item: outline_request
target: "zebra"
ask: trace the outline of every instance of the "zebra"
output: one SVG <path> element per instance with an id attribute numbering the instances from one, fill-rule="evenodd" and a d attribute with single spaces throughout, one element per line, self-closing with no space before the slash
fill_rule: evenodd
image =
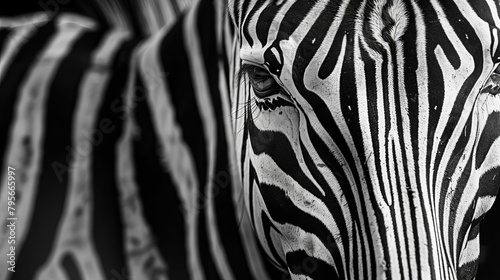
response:
<path id="1" fill-rule="evenodd" d="M 300 1 L 232 1 L 229 7 L 238 35 L 242 78 L 234 105 L 244 116 L 233 121 L 238 132 L 236 143 L 247 208 L 259 240 L 268 255 L 276 265 L 288 269 L 292 279 L 442 279 L 474 279 L 479 255 L 479 223 L 493 203 L 499 187 L 500 157 L 500 95 L 484 86 L 499 78 L 494 71 L 500 60 L 498 45 L 499 7 L 498 1 L 391 1 L 377 0 L 355 1 Z M 257 140 L 265 134 L 266 143 Z"/>
<path id="2" fill-rule="evenodd" d="M 277 242 L 278 222 L 260 215 L 268 232 L 263 232 L 256 217 L 250 191 L 244 196 L 251 220 L 242 213 L 238 175 L 247 183 L 249 160 L 242 157 L 246 150 L 231 148 L 233 142 L 243 147 L 243 139 L 233 139 L 232 128 L 237 135 L 245 135 L 255 149 L 265 150 L 277 140 L 274 130 L 260 131 L 250 127 L 253 113 L 256 121 L 274 111 L 294 103 L 281 97 L 260 102 L 248 99 L 251 86 L 260 94 L 268 92 L 257 87 L 273 81 L 265 70 L 246 65 L 241 68 L 250 78 L 237 74 L 233 80 L 231 73 L 239 68 L 238 49 L 232 46 L 232 26 L 221 8 L 227 4 L 204 0 L 178 8 L 175 1 L 167 3 L 166 13 L 149 21 L 140 15 L 138 21 L 122 18 L 123 7 L 105 4 L 83 16 L 72 13 L 59 13 L 52 19 L 34 16 L 27 24 L 29 28 L 1 29 L 2 42 L 32 46 L 19 51 L 30 56 L 16 62 L 16 55 L 2 53 L 3 65 L 9 69 L 23 68 L 0 76 L 0 87 L 10 103 L 0 103 L 9 120 L 2 119 L 2 151 L 3 167 L 12 163 L 21 171 L 19 179 L 22 185 L 31 180 L 31 190 L 22 190 L 18 198 L 25 208 L 24 219 L 30 228 L 19 235 L 17 273 L 1 274 L 0 278 L 21 279 L 43 278 L 124 279 L 189 279 L 284 279 L 297 277 L 297 268 L 319 279 L 325 268 L 315 259 L 308 256 L 298 266 L 276 257 L 281 251 L 268 245 Z M 21 80 L 31 72 L 46 76 L 38 81 L 52 82 L 54 90 L 26 90 L 19 94 L 16 87 L 30 84 Z M 86 79 L 62 82 L 58 75 L 74 76 L 78 70 L 53 66 L 70 60 Z M 54 53 L 31 37 L 69 39 L 53 46 Z M 143 14 L 154 16 L 159 5 L 145 4 Z M 41 164 L 33 163 L 33 156 L 59 158 Z M 481 91 L 488 95 L 497 89 L 493 79 Z M 325 241 L 329 249 L 338 247 L 337 241 L 326 235 Z M 63 37 L 46 27 L 53 25 L 66 31 Z M 22 34 L 20 41 L 5 40 L 8 34 Z M 54 55 L 46 60 L 35 59 L 39 52 Z M 277 147 L 277 159 L 291 153 Z M 90 139 L 90 151 L 78 145 Z M 19 85 L 6 84 L 10 74 Z M 241 84 L 241 92 L 231 90 L 232 84 Z M 252 225 L 263 246 L 256 244 Z M 24 102 L 15 103 L 18 94 L 25 96 Z M 52 96 L 64 97 L 64 92 L 75 93 L 62 100 Z M 46 69 L 45 61 L 52 63 L 51 72 Z M 235 20 L 239 8 L 235 6 L 232 15 Z M 150 33 L 156 33 L 145 41 L 140 40 Z M 223 117 L 233 114 L 234 123 Z M 183 16 L 180 11 L 189 7 L 190 11 Z M 51 144 L 50 148 L 39 145 L 44 141 Z M 68 110 L 60 112 L 54 109 L 62 106 Z M 57 137 L 70 144 L 54 142 Z M 40 127 L 35 124 L 50 116 Z M 244 163 L 235 171 L 236 161 Z M 1 254 L 8 250 L 2 242 Z M 230 98 L 234 101 L 233 109 L 229 109 Z M 198 114 L 196 122 L 187 120 Z M 0 199 L 4 204 L 5 188 Z M 109 27 L 101 17 L 111 21 Z M 230 150 L 224 151 L 224 140 Z M 288 205 L 276 204 L 286 210 Z M 35 205 L 30 205 L 29 200 L 36 200 Z M 22 137 L 24 131 L 31 137 Z M 336 272 L 326 276 L 333 278 Z"/>
<path id="3" fill-rule="evenodd" d="M 240 115 L 233 119 L 236 141 L 237 160 L 244 188 L 245 204 L 260 243 L 275 265 L 288 270 L 292 279 L 474 279 L 479 256 L 479 224 L 494 201 L 500 185 L 500 97 L 498 87 L 500 8 L 498 1 L 415 1 L 411 0 L 313 1 L 293 0 L 267 1 L 235 0 L 229 2 L 229 12 L 234 22 L 238 41 L 235 49 L 242 63 L 235 63 L 239 79 L 234 93 L 233 108 Z"/>
<path id="4" fill-rule="evenodd" d="M 1 62 L 0 79 L 2 116 L 1 120 L 0 157 L 3 169 L 9 166 L 16 169 L 15 214 L 17 221 L 14 243 L 4 242 L 7 235 L 2 226 L 0 249 L 2 256 L 0 279 L 107 279 L 112 269 L 121 274 L 124 267 L 122 225 L 114 171 L 116 167 L 114 146 L 122 130 L 122 115 L 113 111 L 109 103 L 120 98 L 121 93 L 125 88 L 121 81 L 126 79 L 128 72 L 128 63 L 137 40 L 128 30 L 103 25 L 94 13 L 88 13 L 71 3 L 44 10 L 32 10 L 33 13 L 2 18 Z M 2 183 L 0 206 L 7 210 L 7 190 Z M 6 263 L 3 257 L 7 254 L 15 254 L 14 262 Z M 0 215 L 4 221 L 8 213 L 2 210 Z M 6 174 L 2 172 L 1 177 L 4 182 Z"/>

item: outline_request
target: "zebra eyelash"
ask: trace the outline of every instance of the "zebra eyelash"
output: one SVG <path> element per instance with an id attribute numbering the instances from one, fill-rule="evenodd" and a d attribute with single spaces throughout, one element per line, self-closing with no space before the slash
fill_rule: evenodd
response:
<path id="1" fill-rule="evenodd" d="M 284 99 L 279 96 L 280 95 L 289 96 L 280 85 L 280 89 L 274 94 L 270 96 L 264 98 L 254 95 L 250 98 L 248 105 L 255 106 L 261 111 L 272 111 L 280 107 L 285 106 L 293 106 L 293 103 Z M 252 71 L 255 71 L 255 67 L 259 67 L 251 64 L 243 64 L 240 69 L 236 75 L 238 84 L 240 84 L 245 81 L 247 75 L 250 75 Z"/>
<path id="2" fill-rule="evenodd" d="M 265 71 L 274 82 L 274 83 L 278 88 L 279 86 L 279 90 L 273 89 L 275 90 L 270 90 L 270 92 L 277 91 L 277 93 L 275 94 L 284 93 L 283 89 L 281 87 L 272 76 L 268 71 L 268 70 L 263 67 L 251 64 L 243 64 L 239 70 L 236 75 L 236 80 L 240 86 L 242 82 L 247 80 L 246 78 L 248 77 L 248 81 L 251 82 L 251 76 L 254 76 L 258 69 L 262 70 L 260 71 Z M 269 95 L 270 98 L 273 95 Z M 261 99 L 265 99 L 262 96 Z"/>
<path id="3" fill-rule="evenodd" d="M 486 87 L 480 92 L 482 93 L 486 93 L 491 95 L 494 96 L 498 95 L 500 92 L 500 86 L 498 85 L 492 86 L 494 85 L 490 85 Z"/>
<path id="4" fill-rule="evenodd" d="M 238 84 L 241 84 L 246 75 L 252 71 L 255 66 L 250 64 L 242 64 L 238 72 L 236 74 L 236 80 Z"/>

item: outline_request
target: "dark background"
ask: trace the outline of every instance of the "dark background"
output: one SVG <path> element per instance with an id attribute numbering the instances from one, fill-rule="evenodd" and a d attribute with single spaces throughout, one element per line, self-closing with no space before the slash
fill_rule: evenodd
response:
<path id="1" fill-rule="evenodd" d="M 476 280 L 500 280 L 500 227 L 500 198 L 497 199 L 493 207 L 481 223 L 480 235 L 481 249 L 480 261 Z"/>

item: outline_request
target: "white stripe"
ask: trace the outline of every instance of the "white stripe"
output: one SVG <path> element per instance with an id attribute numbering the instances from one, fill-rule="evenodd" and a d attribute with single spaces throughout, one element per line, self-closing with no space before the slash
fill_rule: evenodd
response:
<path id="1" fill-rule="evenodd" d="M 138 191 L 138 186 L 135 180 L 135 174 L 132 142 L 139 129 L 132 115 L 131 110 L 136 107 L 131 103 L 135 88 L 135 74 L 137 62 L 135 52 L 132 57 L 127 88 L 127 110 L 125 116 L 129 116 L 125 121 L 123 135 L 120 139 L 117 146 L 117 155 L 116 159 L 118 163 L 117 175 L 118 179 L 118 185 L 124 228 L 125 257 L 127 261 L 127 265 L 131 275 L 135 278 L 140 279 L 148 279 L 151 275 L 152 271 L 166 271 L 166 264 L 155 246 L 155 242 L 148 224 L 145 220 L 142 211 L 142 205 Z M 150 271 L 145 271 L 145 263 L 152 259 L 152 265 L 147 266 Z"/>
<path id="2" fill-rule="evenodd" d="M 480 186 L 479 181 L 482 175 L 491 169 L 499 166 L 498 157 L 500 150 L 500 138 L 498 138 L 488 147 L 478 147 L 479 141 L 472 142 L 473 147 L 472 160 L 472 172 L 458 204 L 455 218 L 454 239 L 458 240 L 459 231 L 468 209 L 474 205 L 476 196 L 467 194 L 476 194 Z M 500 108 L 500 98 L 492 96 L 488 94 L 480 94 L 477 99 L 475 110 L 472 117 L 473 129 L 478 136 L 484 133 L 484 127 L 488 119 L 488 117 L 496 108 Z M 475 166 L 476 162 L 476 156 L 477 150 L 486 148 L 489 150 L 480 166 Z"/>
<path id="3" fill-rule="evenodd" d="M 177 193 L 182 201 L 182 206 L 185 216 L 185 231 L 187 235 L 186 253 L 187 255 L 188 271 L 191 275 L 191 279 L 204 279 L 204 274 L 198 250 L 198 210 L 197 201 L 198 191 L 197 172 L 195 166 L 195 160 L 190 152 L 189 148 L 182 138 L 182 131 L 176 121 L 175 113 L 176 109 L 173 105 L 170 97 L 170 93 L 163 77 L 166 74 L 160 64 L 161 60 L 159 56 L 162 39 L 166 30 L 164 29 L 140 48 L 139 55 L 139 65 L 144 84 L 148 92 L 148 104 L 151 110 L 153 124 L 158 135 L 159 141 L 162 145 L 162 156 L 166 161 L 166 170 L 171 175 L 177 189 Z"/>
<path id="4" fill-rule="evenodd" d="M 30 15 L 30 18 L 28 19 L 23 18 L 14 20 L 5 20 L 5 18 L 0 18 L 0 27 L 7 28 L 11 29 L 11 34 L 6 38 L 7 44 L 5 44 L 2 50 L 0 58 L 0 80 L 3 79 L 3 75 L 8 72 L 6 68 L 10 63 L 22 46 L 25 43 L 35 34 L 39 26 L 47 22 L 47 18 L 44 13 L 40 14 L 39 13 Z"/>
<path id="5" fill-rule="evenodd" d="M 35 199 L 37 193 L 38 181 L 42 168 L 41 164 L 43 153 L 43 143 L 45 126 L 46 106 L 50 84 L 55 75 L 60 63 L 66 56 L 73 44 L 85 30 L 82 26 L 74 25 L 58 25 L 55 33 L 47 46 L 43 51 L 41 56 L 30 69 L 21 85 L 20 96 L 16 105 L 15 114 L 6 150 L 7 151 L 6 160 L 3 164 L 2 170 L 7 170 L 7 166 L 12 166 L 16 168 L 16 215 L 18 219 L 16 225 L 16 251 L 20 252 L 25 238 L 29 229 Z M 2 194 L 0 198 L 0 209 L 7 209 L 7 199 L 3 199 L 7 194 L 7 188 L 2 188 Z M 6 262 L 1 262 L 0 267 L 0 278 L 5 278 L 6 268 Z M 0 254 L 5 256 L 8 246 L 7 242 L 1 242 L 0 247 Z M 6 211 L 0 211 L 0 219 L 5 220 L 7 215 Z M 5 182 L 5 172 L 1 172 L 1 181 Z M 53 59 L 45 59 L 49 53 Z M 5 235 L 5 229 L 2 229 L 2 235 Z M 27 144 L 22 143 L 28 140 Z"/>
<path id="6" fill-rule="evenodd" d="M 328 250 L 332 248 L 327 248 L 325 244 L 331 244 L 329 240 L 321 240 L 320 237 L 312 233 L 304 231 L 301 227 L 288 224 L 283 224 L 283 225 L 275 223 L 276 226 L 281 234 L 279 237 L 280 238 L 283 250 L 286 254 L 297 251 L 304 251 L 309 256 L 323 261 L 327 264 L 333 267 L 338 276 L 338 270 L 335 264 L 332 256 Z M 304 261 L 299 265 L 299 270 L 306 274 L 313 272 L 314 266 L 310 267 L 308 262 Z"/>
<path id="7" fill-rule="evenodd" d="M 462 252 L 460 256 L 459 264 L 458 266 L 460 267 L 466 264 L 476 261 L 479 257 L 480 249 L 479 234 L 473 239 L 468 241 L 464 251 Z"/>
<path id="8" fill-rule="evenodd" d="M 229 117 L 231 113 L 229 95 L 227 85 L 227 79 L 231 80 L 233 78 L 225 76 L 223 61 L 219 61 L 219 86 L 223 117 L 229 161 L 229 171 L 231 176 L 232 200 L 235 211 L 234 215 L 239 224 L 239 232 L 248 265 L 254 279 L 270 279 L 264 264 L 262 256 L 255 238 L 248 214 L 243 203 L 243 190 L 239 173 L 238 164 L 235 157 L 236 153 L 235 148 L 235 139 L 231 122 Z M 220 42 L 219 48 L 224 44 L 227 52 L 232 49 L 229 39 L 232 35 L 229 29 L 229 18 L 224 18 L 227 19 L 223 22 L 221 28 L 227 41 Z M 219 16 L 227 17 L 227 12 Z M 228 57 L 228 61 L 232 61 L 232 57 Z M 231 77 L 232 71 L 228 72 Z"/>
<path id="9" fill-rule="evenodd" d="M 2 16 L 0 19 L 0 27 L 26 27 L 26 25 L 34 25 L 41 24 L 48 21 L 49 20 L 49 16 L 47 13 L 43 12 L 36 12 L 34 13 L 29 14 L 25 14 L 18 16 L 8 17 Z"/>
<path id="10" fill-rule="evenodd" d="M 437 46 L 433 53 L 427 55 L 434 55 L 442 71 L 444 87 L 444 95 L 443 104 L 455 104 L 455 95 L 460 89 L 473 69 L 468 65 L 474 65 L 473 59 L 460 40 L 451 25 L 447 20 L 444 10 L 437 1 L 432 1 L 432 5 L 438 16 L 441 20 L 440 23 L 445 33 L 459 55 L 461 63 L 459 68 L 455 70 L 449 61 L 441 46 Z M 431 164 L 430 169 L 437 173 L 437 181 L 432 183 L 438 186 L 442 186 L 444 179 L 449 176 L 445 173 L 447 164 L 453 155 L 454 142 L 450 141 L 444 150 L 441 161 L 439 166 L 433 166 L 436 161 L 437 150 L 443 137 L 444 130 L 448 122 L 453 106 L 443 106 L 439 120 L 434 133 L 434 142 L 431 154 Z M 455 266 L 454 258 L 450 255 L 453 244 L 449 244 L 449 240 L 445 238 L 440 238 L 442 246 L 442 256 L 438 259 L 444 261 L 440 263 L 444 272 L 446 265 Z M 471 105 L 475 100 L 475 95 L 469 95 L 463 110 L 459 121 L 457 127 L 463 127 L 472 108 Z M 435 188 L 434 198 L 433 196 L 435 210 L 440 208 L 438 204 L 441 199 L 441 188 Z M 439 217 L 435 216 L 436 224 L 441 224 L 445 230 L 437 233 L 441 235 L 446 236 L 448 229 L 448 220 L 439 221 Z M 449 140 L 459 139 L 461 130 L 455 128 Z M 435 175 L 430 172 L 430 176 Z M 457 214 L 461 210 L 459 208 Z M 452 269 L 456 270 L 456 266 Z"/>
<path id="11" fill-rule="evenodd" d="M 340 234 L 340 230 L 332 214 L 322 200 L 305 190 L 298 192 L 293 190 L 301 187 L 294 179 L 280 169 L 269 155 L 264 153 L 260 155 L 253 155 L 251 159 L 262 164 L 262 168 L 258 168 L 255 170 L 261 184 L 268 184 L 283 191 L 290 200 L 301 212 L 306 213 L 312 217 L 316 218 L 316 221 L 323 224 L 328 229 L 335 240 L 331 242 L 335 242 L 339 251 L 340 255 L 345 256 L 344 248 L 342 245 L 342 240 Z M 328 256 L 324 256 L 321 258 L 325 260 L 332 260 L 328 263 L 334 267 L 336 271 L 338 271 L 329 252 L 327 252 Z M 286 232 L 281 231 L 282 234 L 287 235 Z"/>
<path id="12" fill-rule="evenodd" d="M 271 245 L 268 241 L 266 237 L 266 232 L 263 225 L 260 215 L 265 215 L 270 218 L 271 222 L 275 224 L 268 210 L 258 186 L 254 181 L 253 184 L 253 201 L 249 201 L 253 204 L 253 213 L 251 213 L 255 218 L 254 226 L 257 238 L 266 254 L 270 260 L 274 263 L 278 263 L 278 261 L 272 253 L 271 248 L 275 249 L 281 261 L 286 263 L 286 259 L 281 244 L 280 238 L 273 238 L 273 231 L 275 234 L 275 230 L 272 228 L 270 229 L 271 239 Z M 249 160 L 244 163 L 249 165 Z M 247 205 L 248 211 L 249 209 L 249 205 Z M 249 170 L 247 167 L 245 170 Z"/>
<path id="13" fill-rule="evenodd" d="M 421 263 L 427 267 L 430 266 L 428 254 L 432 254 L 432 259 L 438 260 L 438 252 L 439 248 L 436 242 L 436 232 L 434 214 L 434 204 L 431 204 L 433 194 L 429 194 L 429 183 L 432 177 L 427 178 L 427 174 L 432 174 L 426 162 L 429 151 L 427 147 L 428 139 L 427 140 L 428 129 L 421 128 L 428 128 L 429 122 L 429 102 L 428 98 L 419 98 L 418 123 L 419 130 L 418 137 L 418 146 L 419 154 L 418 163 L 420 172 L 419 175 L 422 187 L 420 191 L 423 202 L 422 208 L 425 216 L 429 222 L 427 224 L 430 235 L 428 238 L 430 242 L 429 246 L 420 246 Z M 418 57 L 427 58 L 426 45 L 426 29 L 421 9 L 413 0 L 412 5 L 415 14 L 415 18 L 417 38 L 416 51 Z M 416 71 L 416 77 L 418 85 L 418 96 L 428 96 L 428 69 L 426 59 L 418 59 L 418 67 Z M 425 228 L 418 227 L 418 236 L 426 236 Z M 433 248 L 432 252 L 428 252 L 428 248 Z"/>
<path id="14" fill-rule="evenodd" d="M 208 155 L 207 160 L 207 182 L 199 182 L 205 185 L 206 196 L 207 202 L 205 211 L 206 215 L 206 225 L 209 236 L 210 249 L 214 259 L 214 263 L 220 272 L 223 279 L 235 279 L 227 259 L 218 231 L 215 209 L 213 193 L 214 184 L 213 177 L 218 175 L 214 173 L 216 158 L 216 150 L 217 136 L 216 132 L 217 128 L 217 121 L 213 109 L 206 73 L 201 46 L 198 36 L 199 32 L 196 19 L 199 9 L 199 5 L 197 5 L 188 12 L 184 26 L 185 46 L 190 46 L 186 49 L 189 60 L 192 80 L 196 97 L 196 102 L 201 119 L 204 125 L 204 132 Z M 218 192 L 222 191 L 219 188 Z"/>
<path id="15" fill-rule="evenodd" d="M 248 18 L 249 14 L 247 13 L 246 17 L 243 19 L 242 24 L 246 21 L 250 21 L 248 24 L 249 28 L 248 29 L 249 37 L 253 39 L 255 44 L 254 47 L 259 50 L 258 46 L 262 46 L 261 45 L 259 40 L 255 40 L 255 38 L 258 38 L 256 32 L 255 28 L 254 28 L 256 24 L 257 16 L 252 17 L 254 18 Z M 255 8 L 257 1 L 255 0 L 249 0 L 250 3 L 248 5 L 248 11 Z M 247 38 L 247 37 L 242 34 L 243 35 L 239 38 L 243 44 L 243 46 L 248 45 Z M 255 13 L 255 15 L 259 15 L 261 12 L 266 6 L 267 5 L 262 5 Z M 245 51 L 241 50 L 241 54 L 245 53 L 243 52 Z M 245 1 L 238 1 L 242 3 Z M 241 9 L 237 10 L 241 12 Z M 239 15 L 242 16 L 244 15 Z"/>
<path id="16" fill-rule="evenodd" d="M 68 190 L 63 214 L 56 235 L 55 244 L 46 264 L 38 274 L 38 279 L 59 279 L 58 277 L 65 275 L 61 262 L 65 254 L 70 253 L 74 256 L 83 279 L 104 279 L 108 272 L 103 272 L 99 262 L 99 256 L 95 250 L 92 238 L 93 212 L 92 197 L 100 194 L 93 194 L 91 186 L 93 176 L 91 172 L 92 164 L 92 153 L 95 146 L 99 145 L 106 135 L 105 131 L 98 130 L 102 138 L 90 140 L 94 129 L 103 120 L 97 119 L 98 112 L 105 94 L 105 90 L 112 68 L 103 73 L 97 66 L 102 65 L 109 68 L 114 53 L 122 42 L 129 36 L 121 31 L 113 30 L 107 34 L 97 51 L 92 54 L 91 65 L 88 72 L 86 72 L 81 84 L 78 94 L 73 124 L 72 141 L 74 163 L 65 162 L 60 164 L 69 165 L 70 170 Z M 76 215 L 77 211 L 81 211 L 81 215 Z"/>
<path id="17" fill-rule="evenodd" d="M 473 219 L 474 220 L 480 217 L 486 213 L 492 206 L 496 200 L 496 196 L 486 195 L 488 196 L 483 196 L 478 198 L 476 204 L 476 208 L 474 212 Z"/>

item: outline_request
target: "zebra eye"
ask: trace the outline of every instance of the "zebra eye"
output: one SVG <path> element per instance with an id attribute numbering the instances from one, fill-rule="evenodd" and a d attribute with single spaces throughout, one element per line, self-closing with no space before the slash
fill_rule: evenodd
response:
<path id="1" fill-rule="evenodd" d="M 489 78 L 482 88 L 481 93 L 488 93 L 494 96 L 498 95 L 500 92 L 500 66 L 498 66 Z"/>
<path id="2" fill-rule="evenodd" d="M 245 65 L 245 71 L 248 75 L 251 84 L 256 96 L 260 98 L 265 98 L 271 96 L 280 92 L 280 86 L 276 82 L 269 72 L 263 68 L 252 65 Z"/>

